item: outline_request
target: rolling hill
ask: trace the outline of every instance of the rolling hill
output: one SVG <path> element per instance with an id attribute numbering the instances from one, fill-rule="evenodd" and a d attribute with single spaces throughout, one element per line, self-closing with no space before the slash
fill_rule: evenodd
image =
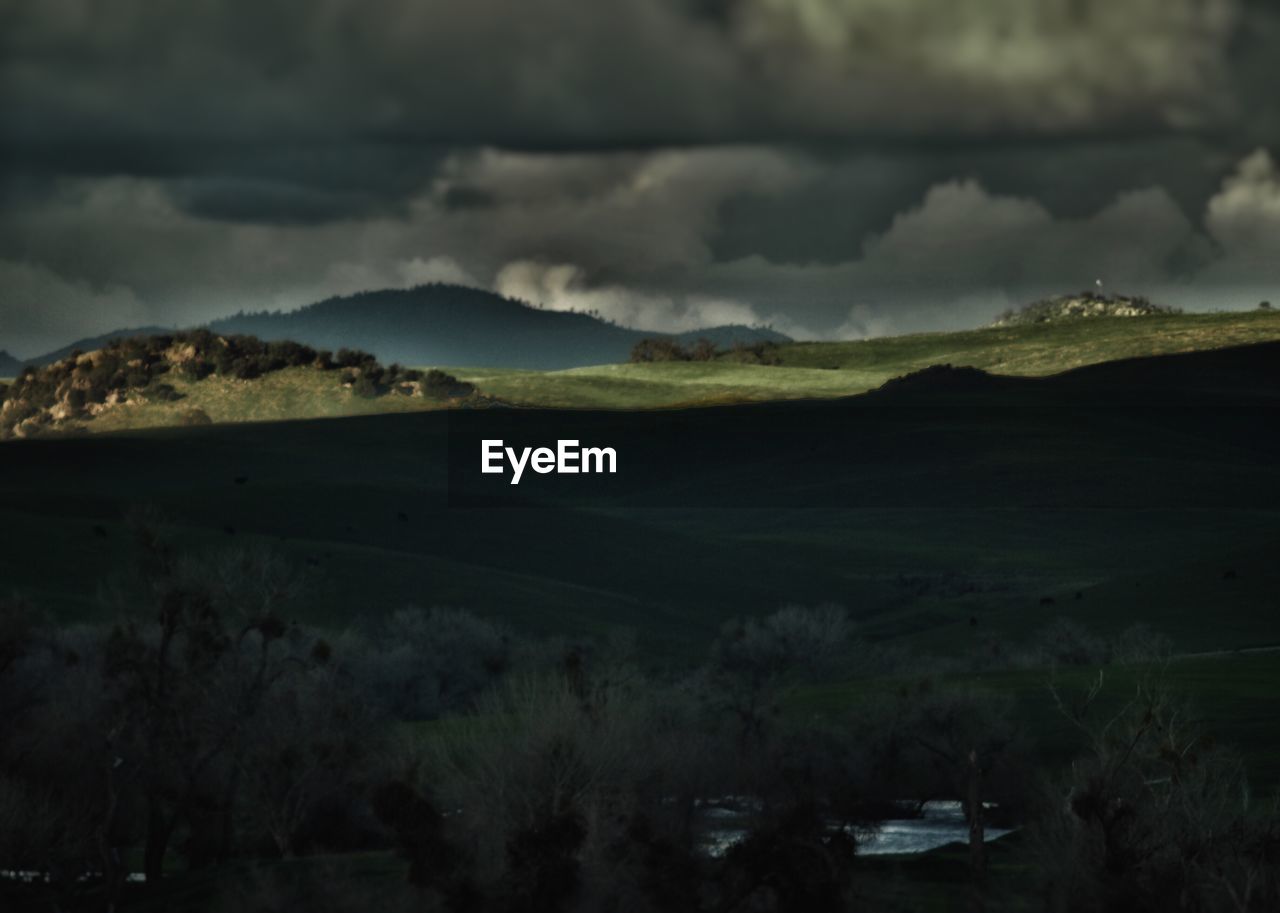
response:
<path id="1" fill-rule="evenodd" d="M 1280 312 L 1146 316 L 1140 319 L 1081 319 L 836 343 L 790 343 L 771 349 L 772 365 L 746 363 L 739 352 L 723 351 L 716 360 L 611 364 L 552 371 L 499 368 L 448 368 L 449 373 L 476 386 L 484 403 L 559 409 L 651 409 L 786 400 L 840 398 L 876 389 L 891 379 L 938 365 L 975 368 L 996 375 L 1041 377 L 1088 365 L 1159 354 L 1209 350 L 1280 339 Z M 179 424 L 195 409 L 217 423 L 332 417 L 437 408 L 439 403 L 414 397 L 357 397 L 324 371 L 293 367 L 249 380 L 229 375 L 194 379 L 179 371 L 165 377 L 174 394 L 166 398 L 137 396 L 84 424 L 91 431 L 108 431 Z"/>
<path id="2" fill-rule="evenodd" d="M 952 332 L 907 335 L 848 342 L 796 342 L 776 348 L 777 365 L 744 364 L 727 352 L 716 361 L 604 365 L 552 372 L 540 372 L 493 369 L 459 369 L 454 372 L 499 399 L 523 405 L 562 408 L 642 408 L 784 399 L 825 398 L 854 395 L 877 387 L 892 378 L 942 364 L 973 367 L 1001 375 L 1042 376 L 1112 360 L 1202 350 L 1280 339 L 1280 311 L 1257 311 L 1240 313 L 1156 315 L 1137 318 L 1096 318 L 1013 325 Z"/>
<path id="3" fill-rule="evenodd" d="M 220 333 L 242 333 L 268 340 L 291 339 L 321 348 L 356 347 L 370 352 L 385 362 L 421 365 L 457 364 L 551 369 L 625 361 L 634 343 L 657 334 L 625 328 L 586 314 L 544 310 L 486 291 L 459 286 L 429 285 L 407 290 L 386 290 L 330 299 L 293 312 L 244 314 L 213 322 L 209 328 Z M 721 345 L 762 340 L 787 341 L 787 337 L 769 330 L 727 326 L 695 331 L 680 338 L 705 337 Z"/>
<path id="4" fill-rule="evenodd" d="M 93 612 L 96 581 L 122 558 L 125 509 L 146 499 L 167 510 L 194 540 L 210 544 L 273 543 L 335 575 L 315 594 L 314 611 L 321 619 L 384 611 L 408 601 L 468 606 L 559 630 L 613 624 L 709 634 L 727 614 L 768 609 L 786 601 L 835 601 L 855 607 L 866 625 L 880 636 L 930 637 L 980 610 L 989 625 L 1029 626 L 1041 596 L 1133 584 L 1129 620 L 1147 620 L 1204 649 L 1280 642 L 1280 630 L 1261 568 L 1276 536 L 1280 481 L 1273 468 L 1280 451 L 1280 343 L 1094 366 L 1047 379 L 990 378 L 978 387 L 928 383 L 850 399 L 652 412 L 518 410 L 428 411 L 305 422 L 177 428 L 0 444 L 0 509 L 6 529 L 23 531 L 0 558 L 0 577 L 66 612 Z M 458 444 L 480 433 L 513 440 L 552 440 L 569 432 L 584 441 L 608 441 L 629 461 L 607 488 L 522 486 L 508 503 L 466 500 L 476 478 L 457 474 Z M 1203 573 L 1212 592 L 1224 566 L 1241 569 L 1235 622 L 1201 626 L 1203 587 L 1162 586 L 1149 592 L 1141 581 Z M 1119 623 L 1083 604 L 1097 624 Z M 1168 604 L 1182 593 L 1197 594 L 1195 604 Z M 951 597 L 948 574 L 968 582 Z"/>

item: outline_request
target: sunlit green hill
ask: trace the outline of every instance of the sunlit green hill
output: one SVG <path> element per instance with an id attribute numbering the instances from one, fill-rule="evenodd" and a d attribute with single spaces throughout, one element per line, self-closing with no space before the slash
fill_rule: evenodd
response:
<path id="1" fill-rule="evenodd" d="M 504 404 L 550 408 L 649 409 L 783 400 L 836 398 L 862 393 L 895 378 L 934 365 L 972 366 L 999 375 L 1044 376 L 1087 365 L 1127 358 L 1221 348 L 1280 339 L 1280 311 L 1169 315 L 1065 320 L 843 342 L 791 343 L 771 349 L 768 357 L 777 364 L 747 364 L 740 352 L 723 351 L 713 360 L 611 364 L 552 371 L 464 367 L 447 367 L 448 372 L 475 385 L 479 392 L 472 404 Z M 335 372 L 294 365 L 250 379 L 220 374 L 194 379 L 175 372 L 164 377 L 177 396 L 151 397 L 145 391 L 74 425 L 92 432 L 188 424 L 192 415 L 204 416 L 214 424 L 333 417 L 435 409 L 447 404 L 437 399 L 408 396 L 360 397 Z"/>
<path id="2" fill-rule="evenodd" d="M 1125 358 L 1217 348 L 1280 339 L 1280 311 L 1260 311 L 1243 313 L 1164 315 L 1135 318 L 1101 318 L 889 337 L 853 342 L 799 342 L 776 348 L 779 365 L 742 364 L 730 352 L 711 362 L 672 362 L 599 366 L 549 372 L 460 369 L 454 372 L 493 397 L 525 405 L 597 408 L 648 408 L 747 401 L 848 396 L 878 387 L 887 380 L 936 364 L 976 367 L 997 374 L 1043 376 L 1086 365 Z"/>

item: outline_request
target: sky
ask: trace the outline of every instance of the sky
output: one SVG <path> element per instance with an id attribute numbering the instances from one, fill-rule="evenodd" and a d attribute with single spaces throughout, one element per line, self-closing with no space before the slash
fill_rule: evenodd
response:
<path id="1" fill-rule="evenodd" d="M 722 323 L 768 324 L 799 338 L 841 339 L 982 325 L 1010 306 L 1095 285 L 1191 310 L 1246 309 L 1280 294 L 1280 4 L 1257 0 L 381 0 L 0 0 L 0 347 L 24 358 L 120 326 L 193 325 L 240 310 L 291 309 L 336 294 L 441 281 L 484 287 L 550 308 L 591 310 L 640 330 L 675 331 Z"/>

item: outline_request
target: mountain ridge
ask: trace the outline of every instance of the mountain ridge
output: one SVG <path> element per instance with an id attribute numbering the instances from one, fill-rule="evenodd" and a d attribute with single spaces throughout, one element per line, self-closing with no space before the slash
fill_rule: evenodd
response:
<path id="1" fill-rule="evenodd" d="M 24 366 L 23 362 L 10 354 L 7 350 L 0 349 L 0 377 L 5 377 L 14 376 L 19 373 Z"/>
<path id="2" fill-rule="evenodd" d="M 385 363 L 522 368 L 552 370 L 626 361 L 632 347 L 642 339 L 665 336 L 688 344 L 703 336 L 724 349 L 738 342 L 789 342 L 791 338 L 767 328 L 723 325 L 674 334 L 650 332 L 619 326 L 587 313 L 546 310 L 484 290 L 455 285 L 431 284 L 407 289 L 384 289 L 328 298 L 291 311 L 243 312 L 199 325 L 221 335 L 250 335 L 269 342 L 290 340 L 319 349 L 353 348 L 369 352 Z M 120 330 L 83 339 L 41 355 L 18 362 L 13 374 L 26 365 L 41 367 L 66 357 L 74 350 L 91 351 L 119 339 L 169 334 L 180 328 L 150 326 Z"/>

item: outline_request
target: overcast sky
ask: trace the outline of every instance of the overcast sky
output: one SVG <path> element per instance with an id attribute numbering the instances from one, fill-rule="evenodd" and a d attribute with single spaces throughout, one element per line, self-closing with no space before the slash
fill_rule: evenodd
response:
<path id="1" fill-rule="evenodd" d="M 1094 284 L 1196 310 L 1248 308 L 1280 294 L 1280 4 L 1231 0 L 452 0 L 0 0 L 0 346 L 24 357 L 119 326 L 192 324 L 237 311 L 296 307 L 330 295 L 437 280 L 472 284 L 556 308 L 595 309 L 633 327 L 667 331 L 725 322 L 767 322 L 798 337 L 843 338 L 983 324 L 1009 305 Z"/>

